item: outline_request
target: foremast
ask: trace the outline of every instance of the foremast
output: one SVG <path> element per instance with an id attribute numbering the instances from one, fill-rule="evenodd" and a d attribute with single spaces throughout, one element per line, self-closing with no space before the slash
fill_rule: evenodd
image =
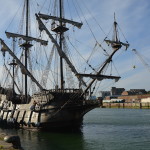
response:
<path id="1" fill-rule="evenodd" d="M 123 46 L 127 47 L 126 48 L 126 51 L 129 46 L 128 42 L 126 41 L 128 43 L 124 43 L 119 40 L 118 29 L 117 25 L 118 27 L 118 25 L 116 21 L 115 14 L 114 15 L 114 20 L 113 29 L 114 27 L 113 34 L 113 39 L 111 40 L 103 40 L 109 45 L 111 45 L 113 52 L 111 53 L 103 64 L 99 71 L 94 75 L 92 74 L 78 74 L 78 76 L 85 77 L 91 77 L 92 79 L 92 80 L 88 85 L 84 91 L 82 95 L 82 96 L 86 94 L 86 93 L 91 87 L 96 80 L 111 79 L 115 79 L 115 81 L 117 81 L 122 77 L 116 76 L 112 76 L 104 75 L 102 74 L 104 69 L 105 69 L 105 68 L 112 60 L 112 58 L 117 51 Z"/>
<path id="2" fill-rule="evenodd" d="M 119 36 L 118 28 L 118 24 L 116 20 L 115 14 L 114 12 L 114 16 L 113 31 L 113 36 L 112 40 L 105 40 L 107 39 L 103 40 L 109 45 L 111 45 L 111 46 L 114 50 L 119 49 L 123 46 L 125 46 L 126 47 L 126 51 L 129 46 L 129 44 L 126 40 L 126 43 L 120 41 Z"/>
<path id="3" fill-rule="evenodd" d="M 114 55 L 118 50 L 119 49 L 117 49 L 112 52 L 112 53 L 104 63 L 100 70 L 99 70 L 95 76 L 95 77 L 89 84 L 82 94 L 82 96 L 85 95 L 86 92 L 90 89 L 93 84 L 99 77 L 101 75 L 101 79 L 101 80 L 104 79 L 115 79 L 119 80 L 120 78 L 121 77 L 116 77 L 112 76 L 108 77 L 109 76 L 102 76 L 101 73 L 102 75 L 102 72 L 106 66 L 108 64 L 109 64 L 112 59 L 112 58 Z M 88 77 L 93 77 L 89 75 Z M 84 76 L 83 74 L 82 76 Z"/>

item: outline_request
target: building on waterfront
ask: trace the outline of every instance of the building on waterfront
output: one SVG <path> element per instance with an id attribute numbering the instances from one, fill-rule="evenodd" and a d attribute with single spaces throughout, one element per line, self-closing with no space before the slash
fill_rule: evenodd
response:
<path id="1" fill-rule="evenodd" d="M 112 87 L 111 90 L 111 96 L 117 95 L 121 95 L 124 90 L 125 92 L 125 89 L 124 88 L 120 88 Z"/>
<path id="2" fill-rule="evenodd" d="M 111 101 L 113 99 L 122 99 L 126 101 L 124 102 L 141 102 L 141 99 L 150 97 L 150 94 L 147 94 L 147 91 L 144 89 L 130 89 L 129 91 L 125 91 L 125 89 L 123 88 L 119 88 L 113 87 L 112 86 L 111 91 L 101 91 L 99 92 L 101 96 L 102 99 L 105 100 Z"/>
<path id="3" fill-rule="evenodd" d="M 124 95 L 117 97 L 120 99 L 125 99 L 125 102 L 142 102 L 140 101 L 144 98 L 149 98 L 150 96 L 150 94 L 144 94 L 140 95 Z"/>
<path id="4" fill-rule="evenodd" d="M 150 97 L 146 98 L 143 98 L 141 99 L 141 103 L 150 103 Z"/>
<path id="5" fill-rule="evenodd" d="M 109 99 L 116 98 L 121 95 L 124 90 L 125 92 L 125 89 L 123 88 L 119 88 L 113 87 L 112 86 L 111 91 L 100 91 L 99 94 L 101 98 L 102 96 L 102 99 L 111 100 Z"/>
<path id="6" fill-rule="evenodd" d="M 150 94 L 147 94 L 146 90 L 144 89 L 129 89 L 131 90 L 122 92 L 122 96 L 118 98 L 124 98 L 126 102 L 141 102 L 142 97 L 143 98 L 146 98 L 150 96 Z"/>
<path id="7" fill-rule="evenodd" d="M 125 96 L 128 95 L 138 95 L 147 94 L 146 90 L 144 89 L 131 89 L 128 91 L 123 91 L 121 95 Z"/>
<path id="8" fill-rule="evenodd" d="M 101 91 L 99 92 L 100 98 L 101 96 L 103 100 L 104 98 L 111 95 L 111 92 L 109 91 Z"/>

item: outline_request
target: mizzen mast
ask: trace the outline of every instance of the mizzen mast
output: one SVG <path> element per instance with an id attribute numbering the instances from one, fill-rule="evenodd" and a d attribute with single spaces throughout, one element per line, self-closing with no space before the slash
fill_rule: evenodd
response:
<path id="1" fill-rule="evenodd" d="M 25 35 L 14 33 L 9 32 L 5 32 L 8 38 L 12 38 L 13 39 L 18 38 L 23 40 L 25 42 L 21 44 L 20 47 L 22 47 L 24 51 L 24 63 L 21 63 L 20 61 L 10 49 L 8 47 L 7 49 L 10 55 L 16 60 L 17 64 L 19 64 L 21 68 L 22 72 L 24 75 L 24 89 L 25 99 L 26 103 L 30 102 L 28 100 L 28 76 L 30 77 L 33 82 L 35 82 L 40 89 L 41 90 L 43 90 L 43 88 L 33 76 L 28 70 L 28 56 L 29 50 L 33 45 L 32 46 L 31 41 L 34 41 L 40 43 L 40 44 L 45 46 L 49 43 L 47 41 L 36 38 L 29 36 L 29 7 L 30 5 L 29 0 L 25 0 L 24 2 L 26 10 L 24 11 L 26 11 L 25 24 Z M 6 46 L 7 47 L 5 43 L 4 43 L 1 38 L 1 44 Z"/>

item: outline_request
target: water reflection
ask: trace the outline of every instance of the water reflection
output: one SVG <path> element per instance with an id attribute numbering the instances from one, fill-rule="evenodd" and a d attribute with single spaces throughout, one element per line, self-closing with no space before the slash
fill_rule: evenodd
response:
<path id="1" fill-rule="evenodd" d="M 22 130 L 24 129 L 17 130 L 13 129 L 13 130 L 8 129 L 4 131 L 10 135 L 11 134 L 19 135 L 21 137 L 21 141 L 22 145 L 23 146 L 25 150 L 62 150 L 83 150 L 85 149 L 84 146 L 85 145 L 83 135 L 82 130 L 78 131 L 68 132 L 53 132 L 39 131 L 41 132 L 34 130 Z"/>

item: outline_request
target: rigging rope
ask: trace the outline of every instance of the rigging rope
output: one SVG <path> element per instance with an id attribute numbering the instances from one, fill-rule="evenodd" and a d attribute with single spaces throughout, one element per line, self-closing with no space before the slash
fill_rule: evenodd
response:
<path id="1" fill-rule="evenodd" d="M 6 74 L 4 82 L 2 86 L 3 87 L 5 87 L 5 84 L 7 87 L 6 82 L 6 80 L 8 84 L 8 79 L 9 73 L 5 67 L 6 66 L 5 61 L 5 56 L 3 56 L 4 61 L 4 65 L 3 63 L 4 68 L 7 73 L 7 76 Z M 3 77 L 5 74 L 4 72 Z"/>
<path id="2" fill-rule="evenodd" d="M 7 30 L 10 26 L 16 17 L 16 16 L 18 13 L 22 5 L 22 3 L 21 3 L 14 16 L 9 24 L 6 29 L 7 32 Z"/>
<path id="3" fill-rule="evenodd" d="M 28 53 L 28 60 L 29 66 L 29 70 L 33 75 L 33 71 L 32 66 L 30 53 Z M 31 80 L 32 92 L 33 93 L 37 92 L 36 91 L 35 83 L 32 81 Z"/>
<path id="4" fill-rule="evenodd" d="M 75 0 L 71 1 L 73 2 L 76 12 L 81 22 L 82 22 L 82 20 L 79 14 L 75 4 L 74 1 Z M 78 4 L 77 3 L 77 5 L 78 5 Z"/>
<path id="5" fill-rule="evenodd" d="M 98 25 L 101 30 L 104 34 L 105 36 L 106 34 L 100 25 L 97 20 L 92 14 L 90 10 L 88 8 L 84 1 L 81 2 L 83 2 L 85 7 L 89 13 Z"/>
<path id="6" fill-rule="evenodd" d="M 96 94 L 102 82 L 102 80 L 101 80 L 95 92 L 93 91 L 94 94 Z M 105 74 L 108 68 L 109 64 L 107 64 L 105 68 L 105 70 L 103 70 L 102 74 Z M 96 82 L 95 86 L 96 88 L 97 80 Z M 94 90 L 95 90 L 95 89 L 94 88 Z"/>
<path id="7" fill-rule="evenodd" d="M 19 25 L 19 31 L 17 31 L 21 34 L 23 31 L 23 27 L 24 23 L 22 22 L 24 22 L 25 12 L 25 5 L 26 5 L 24 0 L 24 4 L 22 12 L 21 19 Z M 21 44 L 20 42 L 19 44 Z M 20 38 L 20 40 L 21 40 L 21 39 Z"/>
<path id="8" fill-rule="evenodd" d="M 120 76 L 118 71 L 113 61 L 112 62 L 112 63 L 114 67 L 117 72 L 118 75 Z"/>
<path id="9" fill-rule="evenodd" d="M 71 19 L 72 20 L 73 20 L 72 13 L 70 12 L 73 12 L 69 9 L 71 8 L 69 4 L 69 1 L 67 0 L 67 1 L 69 12 Z"/>
<path id="10" fill-rule="evenodd" d="M 96 42 L 92 51 L 89 57 L 88 57 L 87 61 L 88 63 L 90 59 L 96 50 L 95 51 L 97 44 L 97 42 Z"/>
<path id="11" fill-rule="evenodd" d="M 46 86 L 46 85 L 49 73 L 51 66 L 53 55 L 54 55 L 55 45 L 53 45 L 51 52 L 49 56 L 47 64 L 45 69 L 42 75 L 41 82 L 42 83 L 45 88 Z"/>
<path id="12" fill-rule="evenodd" d="M 43 5 L 41 5 L 40 12 L 42 10 L 47 0 L 45 0 L 43 3 Z"/>
<path id="13" fill-rule="evenodd" d="M 89 24 L 86 18 L 83 13 L 82 9 L 81 8 L 79 4 L 78 7 L 79 7 L 85 21 L 90 31 L 98 46 L 107 54 L 108 54 L 106 50 L 102 47 L 102 44 L 103 42 L 100 44 L 97 39 Z M 77 2 L 77 4 L 78 4 L 78 3 Z"/>
<path id="14" fill-rule="evenodd" d="M 55 78 L 54 79 L 57 87 L 58 85 L 58 68 L 59 70 L 58 63 L 58 53 L 59 52 L 55 51 L 55 58 L 54 67 L 55 77 L 54 75 Z"/>
<path id="15" fill-rule="evenodd" d="M 16 79 L 17 77 L 18 83 L 19 88 L 21 92 L 22 94 L 23 92 L 23 88 L 21 86 L 21 82 L 19 77 L 18 74 L 19 65 L 18 64 L 15 70 L 15 74 L 14 75 Z M 19 60 L 21 60 L 23 56 L 23 50 L 22 52 Z"/>
<path id="16" fill-rule="evenodd" d="M 54 3 L 54 8 L 53 12 L 54 16 L 55 16 L 59 15 L 57 13 L 57 1 L 55 0 Z"/>
<path id="17" fill-rule="evenodd" d="M 68 37 L 68 40 L 71 45 L 77 52 L 80 56 L 88 65 L 92 70 L 96 72 L 94 68 L 89 64 L 87 60 L 85 60 L 85 59 L 79 52 L 71 42 Z"/>
<path id="18" fill-rule="evenodd" d="M 48 7 L 47 14 L 48 14 L 50 10 L 50 6 L 52 6 L 51 2 L 50 0 Z"/>
<path id="19" fill-rule="evenodd" d="M 65 64 L 66 68 L 66 74 L 68 86 L 69 89 L 69 87 L 72 88 L 74 87 L 74 82 L 72 73 L 70 67 L 66 64 L 68 63 L 65 63 L 66 65 Z M 63 49 L 67 57 L 68 56 L 69 56 L 68 46 L 65 38 L 64 39 L 64 35 L 62 38 L 63 40 Z"/>
<path id="20" fill-rule="evenodd" d="M 118 26 L 118 27 L 120 30 L 123 36 L 127 43 L 129 42 L 127 40 L 121 29 L 119 25 Z"/>

